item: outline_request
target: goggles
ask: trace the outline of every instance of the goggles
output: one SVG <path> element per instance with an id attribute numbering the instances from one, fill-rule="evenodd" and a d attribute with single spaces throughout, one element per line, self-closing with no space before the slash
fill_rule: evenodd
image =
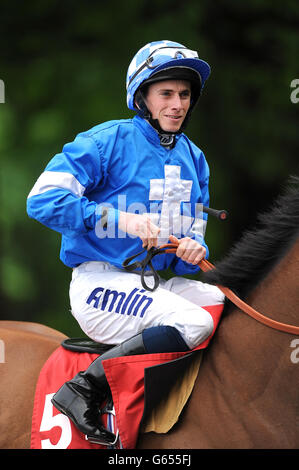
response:
<path id="1" fill-rule="evenodd" d="M 141 71 L 145 68 L 154 69 L 159 66 L 172 59 L 176 60 L 189 58 L 194 59 L 199 59 L 197 52 L 183 47 L 171 46 L 173 47 L 166 46 L 155 49 L 148 57 L 139 67 L 131 77 L 127 86 L 128 87 L 131 83 Z"/>

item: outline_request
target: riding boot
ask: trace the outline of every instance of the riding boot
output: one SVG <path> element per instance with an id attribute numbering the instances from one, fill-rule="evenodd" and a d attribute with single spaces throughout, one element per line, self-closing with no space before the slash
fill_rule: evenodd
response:
<path id="1" fill-rule="evenodd" d="M 107 381 L 102 363 L 103 360 L 117 357 L 144 354 L 146 353 L 141 332 L 135 336 L 112 348 L 104 353 L 92 362 L 85 372 L 80 372 L 71 380 L 65 383 L 52 398 L 53 405 L 61 412 L 66 415 L 71 419 L 78 429 L 89 437 L 95 442 L 106 445 L 110 445 L 115 442 L 116 436 L 105 428 L 101 423 L 101 418 L 100 407 L 111 392 Z"/>

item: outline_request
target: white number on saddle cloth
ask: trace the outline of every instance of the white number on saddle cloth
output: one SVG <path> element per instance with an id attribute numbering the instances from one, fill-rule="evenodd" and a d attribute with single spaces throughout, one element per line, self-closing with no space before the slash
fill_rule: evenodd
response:
<path id="1" fill-rule="evenodd" d="M 53 411 L 53 406 L 51 400 L 54 395 L 54 393 L 46 395 L 45 404 L 41 423 L 40 428 L 40 432 L 50 431 L 54 426 L 61 428 L 61 434 L 60 438 L 56 444 L 51 443 L 50 439 L 45 439 L 41 440 L 41 449 L 67 449 L 72 439 L 72 434 L 70 421 L 68 417 L 60 413 L 54 416 Z"/>

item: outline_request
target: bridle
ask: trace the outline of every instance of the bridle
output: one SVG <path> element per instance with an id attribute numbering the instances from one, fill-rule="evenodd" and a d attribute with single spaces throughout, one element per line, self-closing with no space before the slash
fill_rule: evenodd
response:
<path id="1" fill-rule="evenodd" d="M 159 276 L 153 266 L 151 261 L 154 256 L 164 253 L 176 253 L 178 245 L 173 243 L 171 244 L 162 245 L 159 247 L 152 247 L 149 251 L 145 248 L 140 252 L 128 258 L 123 262 L 123 266 L 126 270 L 132 272 L 141 269 L 141 282 L 144 289 L 151 291 L 156 290 L 159 285 Z M 229 288 L 218 285 L 217 287 L 222 291 L 227 298 L 241 310 L 245 313 L 259 322 L 267 326 L 280 331 L 295 335 L 299 335 L 299 327 L 279 322 L 265 316 L 260 313 L 244 302 L 235 294 Z M 206 259 L 202 259 L 197 265 L 205 272 L 215 269 L 215 266 Z M 154 286 L 152 287 L 148 286 L 145 281 L 146 273 L 149 273 L 154 278 Z M 133 262 L 131 261 L 146 252 L 147 251 L 146 257 L 142 260 Z M 149 267 L 149 271 L 145 270 Z"/>

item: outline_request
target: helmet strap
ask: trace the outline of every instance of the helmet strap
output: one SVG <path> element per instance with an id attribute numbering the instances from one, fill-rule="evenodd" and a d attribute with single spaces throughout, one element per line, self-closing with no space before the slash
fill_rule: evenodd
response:
<path id="1" fill-rule="evenodd" d="M 147 120 L 151 118 L 151 113 L 148 109 L 146 105 L 145 98 L 141 89 L 138 89 L 135 96 L 135 101 L 137 108 L 137 114 L 141 117 Z"/>
<path id="2" fill-rule="evenodd" d="M 165 131 L 163 131 L 160 127 L 158 120 L 149 119 L 148 121 L 157 132 L 159 137 L 161 146 L 165 147 L 170 149 L 174 147 L 176 143 L 176 139 L 175 138 L 178 132 L 173 133 Z M 161 130 L 160 132 L 157 128 L 158 126 Z"/>

